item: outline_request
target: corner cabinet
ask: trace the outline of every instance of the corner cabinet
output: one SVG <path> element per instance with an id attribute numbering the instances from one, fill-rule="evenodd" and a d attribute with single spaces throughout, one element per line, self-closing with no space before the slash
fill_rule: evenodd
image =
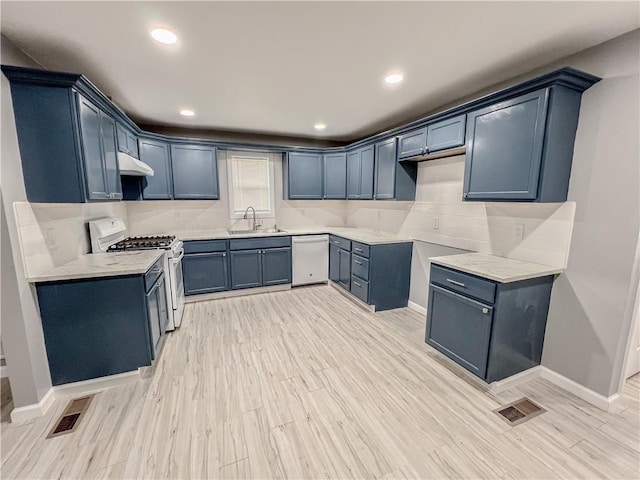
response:
<path id="1" fill-rule="evenodd" d="M 53 203 L 82 203 L 92 201 L 121 200 L 122 194 L 117 159 L 116 126 L 114 118 L 95 102 L 72 88 L 79 76 L 67 75 L 61 80 L 62 86 L 54 82 L 50 84 L 33 79 L 38 71 L 2 66 L 3 73 L 10 79 L 12 100 L 27 198 L 30 202 Z"/>
<path id="2" fill-rule="evenodd" d="M 567 198 L 574 143 L 578 120 L 581 92 L 561 85 L 556 85 L 502 101 L 469 113 L 467 122 L 466 159 L 463 200 L 498 201 L 564 202 Z"/>
<path id="3" fill-rule="evenodd" d="M 306 153 L 290 152 L 285 155 L 283 167 L 284 197 L 291 200 L 300 199 L 323 199 L 323 156 L 319 153 Z"/>

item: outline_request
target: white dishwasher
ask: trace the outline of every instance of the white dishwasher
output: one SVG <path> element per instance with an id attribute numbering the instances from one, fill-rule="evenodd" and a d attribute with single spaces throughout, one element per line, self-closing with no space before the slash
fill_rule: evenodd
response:
<path id="1" fill-rule="evenodd" d="M 305 236 L 292 236 L 292 286 L 324 282 L 328 281 L 329 235 L 307 235 Z"/>

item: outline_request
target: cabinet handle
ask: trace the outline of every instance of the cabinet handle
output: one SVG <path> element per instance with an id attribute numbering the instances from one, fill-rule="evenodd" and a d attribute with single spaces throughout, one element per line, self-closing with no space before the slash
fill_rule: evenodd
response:
<path id="1" fill-rule="evenodd" d="M 465 284 L 461 282 L 460 282 L 450 279 L 447 278 L 447 282 L 448 282 L 455 285 L 465 288 Z"/>
<path id="2" fill-rule="evenodd" d="M 226 253 L 224 253 L 223 252 L 222 257 L 226 257 Z"/>
<path id="3" fill-rule="evenodd" d="M 359 248 L 355 247 L 354 246 L 354 250 L 359 251 L 357 252 L 362 252 L 363 250 Z"/>
<path id="4" fill-rule="evenodd" d="M 359 283 L 354 281 L 353 283 L 357 286 L 359 287 L 363 286 Z"/>
<path id="5" fill-rule="evenodd" d="M 357 265 L 362 265 L 362 262 L 355 260 L 354 259 L 354 263 L 359 264 Z"/>
<path id="6" fill-rule="evenodd" d="M 488 308 L 484 307 L 482 309 L 482 313 L 484 314 L 488 314 L 489 310 Z"/>

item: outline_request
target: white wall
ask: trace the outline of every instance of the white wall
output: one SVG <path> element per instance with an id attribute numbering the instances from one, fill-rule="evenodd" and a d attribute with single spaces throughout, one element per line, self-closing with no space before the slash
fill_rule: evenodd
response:
<path id="1" fill-rule="evenodd" d="M 567 59 L 567 64 L 603 77 L 602 81 L 587 90 L 583 96 L 574 154 L 574 158 L 568 198 L 576 203 L 576 217 L 567 271 L 554 284 L 543 353 L 543 365 L 607 397 L 617 391 L 631 322 L 633 301 L 638 285 L 632 285 L 632 274 L 640 221 L 640 29 L 630 33 Z"/>
<path id="2" fill-rule="evenodd" d="M 13 202 L 27 200 L 23 180 L 8 79 L 2 74 L 0 81 L 1 160 L 0 165 L 0 253 L 1 269 L 0 294 L 0 319 L 3 343 L 15 407 L 37 403 L 51 387 L 51 382 L 35 292 L 31 285 L 27 283 L 20 253 L 18 230 L 13 210 Z M 38 66 L 3 37 L 1 37 L 1 51 L 2 63 L 26 66 Z"/>

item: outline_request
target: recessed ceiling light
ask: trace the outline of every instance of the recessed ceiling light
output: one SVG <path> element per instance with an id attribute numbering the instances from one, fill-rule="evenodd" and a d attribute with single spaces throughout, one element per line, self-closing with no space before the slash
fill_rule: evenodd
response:
<path id="1" fill-rule="evenodd" d="M 187 109 L 183 109 L 179 111 L 181 115 L 187 117 L 191 117 L 195 115 L 195 113 L 193 110 Z"/>
<path id="2" fill-rule="evenodd" d="M 314 124 L 314 128 L 319 131 L 325 130 L 326 128 L 326 124 L 321 122 L 317 122 L 319 123 Z"/>
<path id="3" fill-rule="evenodd" d="M 402 74 L 398 73 L 394 73 L 396 74 L 391 74 L 385 77 L 385 82 L 388 84 L 396 84 L 402 82 L 404 78 Z"/>
<path id="4" fill-rule="evenodd" d="M 154 28 L 150 33 L 151 37 L 155 40 L 161 43 L 166 44 L 175 44 L 177 41 L 177 35 L 171 31 L 167 29 L 163 28 Z"/>

